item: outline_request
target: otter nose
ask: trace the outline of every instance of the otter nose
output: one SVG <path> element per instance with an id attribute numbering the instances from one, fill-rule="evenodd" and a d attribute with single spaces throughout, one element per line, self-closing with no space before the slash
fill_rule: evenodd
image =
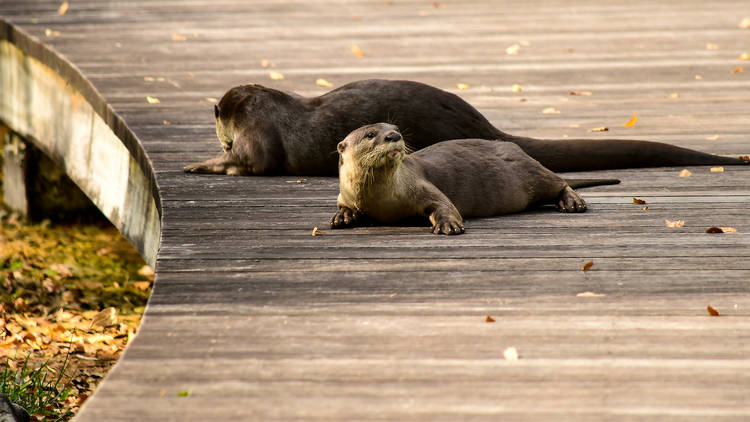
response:
<path id="1" fill-rule="evenodd" d="M 392 132 L 387 135 L 386 134 L 385 141 L 388 142 L 396 142 L 400 140 L 401 140 L 402 137 L 401 137 L 400 133 L 396 132 Z"/>

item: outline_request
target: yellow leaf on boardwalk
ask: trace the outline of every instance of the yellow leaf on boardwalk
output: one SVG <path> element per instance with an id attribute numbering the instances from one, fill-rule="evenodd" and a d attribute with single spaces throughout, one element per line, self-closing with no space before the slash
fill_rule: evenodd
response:
<path id="1" fill-rule="evenodd" d="M 316 85 L 318 86 L 330 88 L 333 87 L 333 83 L 321 78 L 317 78 L 319 79 L 316 79 Z"/>
<path id="2" fill-rule="evenodd" d="M 160 103 L 160 101 L 159 99 L 155 97 L 147 96 L 146 99 L 149 104 L 156 104 Z"/>
<path id="3" fill-rule="evenodd" d="M 58 14 L 61 15 L 61 16 L 66 14 L 69 8 L 69 3 L 68 1 L 64 1 L 60 6 L 58 10 Z"/>
<path id="4" fill-rule="evenodd" d="M 709 140 L 714 141 L 712 140 L 717 140 L 721 137 L 718 135 L 714 135 L 707 137 L 704 139 Z"/>
<path id="5" fill-rule="evenodd" d="M 522 90 L 522 88 L 520 84 L 513 84 L 511 88 L 512 92 L 521 92 Z"/>
<path id="6" fill-rule="evenodd" d="M 179 33 L 173 33 L 171 37 L 173 41 L 186 41 L 187 37 Z"/>
<path id="7" fill-rule="evenodd" d="M 681 177 L 690 177 L 692 173 L 688 170 L 687 169 L 683 169 L 683 170 L 679 172 L 678 176 Z"/>
<path id="8" fill-rule="evenodd" d="M 673 221 L 666 219 L 665 218 L 665 223 L 666 227 L 673 228 L 680 228 L 684 226 L 685 222 L 682 220 L 677 220 Z"/>
<path id="9" fill-rule="evenodd" d="M 471 87 L 467 84 L 461 83 L 457 83 L 455 87 L 460 90 L 465 90 L 470 88 Z"/>
<path id="10" fill-rule="evenodd" d="M 712 167 L 710 170 L 711 173 L 715 173 L 724 172 L 724 167 Z"/>
<path id="11" fill-rule="evenodd" d="M 271 71 L 269 74 L 270 79 L 275 80 L 282 80 L 285 78 L 283 74 L 281 72 Z"/>
<path id="12" fill-rule="evenodd" d="M 637 121 L 637 115 L 638 114 L 634 113 L 631 119 L 622 126 L 629 127 L 631 127 L 635 125 Z"/>
<path id="13" fill-rule="evenodd" d="M 363 58 L 365 55 L 365 54 L 361 48 L 357 45 L 355 44 L 351 44 L 350 46 L 350 50 L 355 56 L 359 58 Z"/>

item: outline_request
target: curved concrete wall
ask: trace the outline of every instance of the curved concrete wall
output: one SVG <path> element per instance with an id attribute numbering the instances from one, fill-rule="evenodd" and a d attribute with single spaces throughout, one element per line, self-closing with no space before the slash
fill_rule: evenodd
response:
<path id="1" fill-rule="evenodd" d="M 32 142 L 56 162 L 130 242 L 136 247 L 147 262 L 153 266 L 157 256 L 161 227 L 161 203 L 152 167 L 138 140 L 78 69 L 41 43 L 4 21 L 0 20 L 0 119 L 10 128 Z"/>

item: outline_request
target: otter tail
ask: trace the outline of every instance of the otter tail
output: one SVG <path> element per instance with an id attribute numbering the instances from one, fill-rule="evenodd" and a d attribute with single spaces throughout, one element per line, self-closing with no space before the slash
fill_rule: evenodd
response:
<path id="1" fill-rule="evenodd" d="M 606 185 L 610 185 L 619 184 L 621 181 L 617 179 L 564 179 L 568 184 L 571 188 L 575 189 Z"/>
<path id="2" fill-rule="evenodd" d="M 657 142 L 633 140 L 567 139 L 559 140 L 545 140 L 521 137 L 504 134 L 502 139 L 517 144 L 529 155 L 554 172 L 600 170 L 624 168 L 659 167 L 702 165 L 748 165 L 750 161 L 749 157 L 732 157 L 718 156 L 668 144 Z"/>

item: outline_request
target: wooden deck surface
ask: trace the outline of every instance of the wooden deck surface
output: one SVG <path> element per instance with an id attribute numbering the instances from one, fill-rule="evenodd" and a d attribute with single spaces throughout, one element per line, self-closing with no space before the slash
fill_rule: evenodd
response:
<path id="1" fill-rule="evenodd" d="M 78 415 L 77 421 L 296 420 L 319 421 L 391 420 L 452 421 L 745 421 L 750 413 L 750 168 L 727 167 L 720 174 L 695 166 L 690 177 L 678 177 L 679 168 L 606 171 L 595 176 L 621 178 L 621 185 L 582 190 L 591 210 L 583 215 L 563 215 L 548 209 L 497 218 L 469 220 L 461 237 L 437 237 L 420 227 L 378 227 L 339 231 L 325 229 L 335 207 L 337 179 L 325 178 L 204 176 L 183 174 L 183 165 L 218 155 L 211 103 L 233 85 L 251 82 L 312 96 L 327 91 L 314 82 L 321 77 L 337 85 L 365 78 L 412 79 L 458 93 L 506 132 L 538 137 L 625 137 L 664 141 L 719 154 L 750 154 L 750 62 L 738 58 L 750 49 L 750 30 L 737 27 L 750 13 L 747 2 L 559 1 L 417 1 L 71 0 L 68 12 L 59 16 L 56 0 L 1 0 L 0 16 L 42 40 L 79 68 L 139 138 L 153 166 L 163 206 L 162 233 L 155 287 L 140 330 L 119 363 Z M 714 235 L 704 233 L 710 226 L 731 226 L 739 233 Z M 504 349 L 516 347 L 520 360 L 504 361 Z M 686 221 L 683 228 L 666 228 L 664 219 Z M 709 317 L 707 304 L 721 311 L 722 317 Z M 646 200 L 649 210 L 632 203 L 633 196 Z M 349 50 L 354 43 L 365 53 L 361 59 Z M 635 112 L 639 119 L 634 127 L 623 127 Z M 270 80 L 269 71 L 282 72 L 284 80 Z M 516 56 L 505 53 L 515 43 L 521 47 Z M 586 261 L 595 262 L 590 272 L 580 271 Z M 592 96 L 572 96 L 570 91 L 590 91 Z M 609 133 L 587 132 L 608 125 Z M 560 114 L 541 113 L 553 106 Z M 325 233 L 312 237 L 316 225 Z"/>

